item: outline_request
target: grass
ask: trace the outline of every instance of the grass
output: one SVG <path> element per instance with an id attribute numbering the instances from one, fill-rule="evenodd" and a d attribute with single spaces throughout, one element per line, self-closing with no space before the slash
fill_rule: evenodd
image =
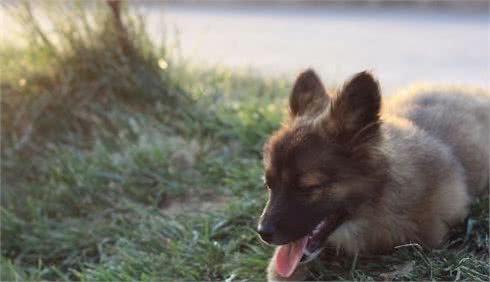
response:
<path id="1" fill-rule="evenodd" d="M 0 88 L 2 97 L 1 276 L 1 281 L 56 280 L 108 281 L 117 280 L 263 280 L 272 249 L 260 243 L 253 229 L 266 197 L 260 181 L 262 171 L 260 153 L 263 140 L 279 125 L 289 86 L 283 79 L 266 79 L 250 73 L 233 72 L 225 69 L 197 69 L 183 63 L 175 64 L 167 49 L 154 47 L 147 37 L 141 21 L 129 11 L 123 10 L 123 32 L 104 2 L 95 13 L 82 5 L 58 12 L 68 7 L 49 7 L 55 15 L 66 15 L 52 19 L 59 29 L 47 34 L 30 17 L 28 4 L 15 11 L 26 29 L 24 37 L 30 44 L 24 47 L 0 45 Z M 488 197 L 474 205 L 467 227 L 461 227 L 443 249 L 431 250 L 412 245 L 399 248 L 391 255 L 382 257 L 336 258 L 322 268 L 319 261 L 311 264 L 309 278 L 328 280 L 464 280 L 487 281 L 489 277 L 488 250 Z"/>

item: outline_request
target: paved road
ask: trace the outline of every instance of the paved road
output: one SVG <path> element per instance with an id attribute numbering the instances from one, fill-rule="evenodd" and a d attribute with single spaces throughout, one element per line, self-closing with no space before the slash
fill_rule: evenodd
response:
<path id="1" fill-rule="evenodd" d="M 153 38 L 160 38 L 166 28 L 167 38 L 175 41 L 175 31 L 177 29 L 181 55 L 196 63 L 225 65 L 230 67 L 251 68 L 269 75 L 293 75 L 302 68 L 310 66 L 318 70 L 327 82 L 341 81 L 352 73 L 364 69 L 371 69 L 379 76 L 387 93 L 395 89 L 416 81 L 441 83 L 474 84 L 488 88 L 490 75 L 489 26 L 489 11 L 464 11 L 456 9 L 429 9 L 362 7 L 332 7 L 327 5 L 318 7 L 288 6 L 265 6 L 240 5 L 218 6 L 170 4 L 165 6 L 153 3 L 140 5 Z"/>

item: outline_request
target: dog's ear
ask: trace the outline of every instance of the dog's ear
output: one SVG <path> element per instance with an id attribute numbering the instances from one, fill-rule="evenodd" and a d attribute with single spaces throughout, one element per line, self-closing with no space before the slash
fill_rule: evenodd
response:
<path id="1" fill-rule="evenodd" d="M 379 85 L 376 79 L 368 72 L 364 71 L 355 75 L 352 79 L 345 83 L 339 94 L 331 104 L 328 126 L 329 130 L 337 135 L 342 136 L 348 139 L 364 137 L 372 136 L 379 128 L 379 118 L 381 106 L 381 95 Z"/>
<path id="2" fill-rule="evenodd" d="M 324 87 L 320 79 L 312 69 L 308 69 L 300 74 L 296 80 L 290 98 L 290 109 L 291 117 L 295 118 L 296 117 L 301 116 L 307 113 L 314 113 L 319 111 L 327 105 L 329 99 Z"/>

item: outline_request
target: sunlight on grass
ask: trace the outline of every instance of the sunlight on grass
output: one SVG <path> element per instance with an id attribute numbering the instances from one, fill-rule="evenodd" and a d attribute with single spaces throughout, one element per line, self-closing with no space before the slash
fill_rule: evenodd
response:
<path id="1" fill-rule="evenodd" d="M 92 10 L 82 5 L 66 12 L 63 25 L 49 36 L 58 42 L 53 45 L 39 36 L 44 31 L 28 26 L 23 36 L 35 44 L 23 47 L 0 44 L 0 61 L 2 112 L 1 280 L 80 280 L 84 281 L 143 280 L 263 280 L 272 249 L 259 241 L 253 229 L 266 197 L 260 179 L 262 175 L 261 151 L 265 138 L 278 126 L 285 112 L 290 82 L 280 79 L 263 78 L 253 73 L 220 68 L 204 69 L 183 62 L 176 64 L 165 48 L 157 48 L 149 41 L 139 17 L 123 7 L 121 16 L 125 27 L 123 40 L 110 9 L 100 1 L 96 15 L 89 15 Z M 373 280 L 408 262 L 414 262 L 412 271 L 399 273 L 398 280 L 488 280 L 488 197 L 474 205 L 472 215 L 474 222 L 469 241 L 462 241 L 465 231 L 463 227 L 447 247 L 440 250 L 417 248 L 400 248 L 394 255 L 381 258 L 360 258 L 353 269 L 352 259 L 342 258 L 323 269 L 316 262 L 311 265 L 309 277 L 313 279 Z M 170 212 L 173 205 L 187 206 L 186 212 Z M 207 203 L 205 211 L 193 205 Z M 19 10 L 26 17 L 29 10 Z"/>

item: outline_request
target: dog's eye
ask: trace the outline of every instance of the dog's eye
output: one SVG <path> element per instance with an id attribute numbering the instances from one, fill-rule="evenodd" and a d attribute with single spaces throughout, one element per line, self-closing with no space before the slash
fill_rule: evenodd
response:
<path id="1" fill-rule="evenodd" d="M 328 186 L 328 182 L 323 182 L 323 183 L 312 185 L 302 187 L 301 190 L 306 191 L 312 191 L 320 189 L 325 187 Z"/>
<path id="2" fill-rule="evenodd" d="M 308 186 L 301 186 L 294 192 L 299 196 L 304 196 L 309 197 L 310 195 L 318 193 L 322 191 L 322 188 L 325 186 L 319 185 L 312 185 Z"/>

